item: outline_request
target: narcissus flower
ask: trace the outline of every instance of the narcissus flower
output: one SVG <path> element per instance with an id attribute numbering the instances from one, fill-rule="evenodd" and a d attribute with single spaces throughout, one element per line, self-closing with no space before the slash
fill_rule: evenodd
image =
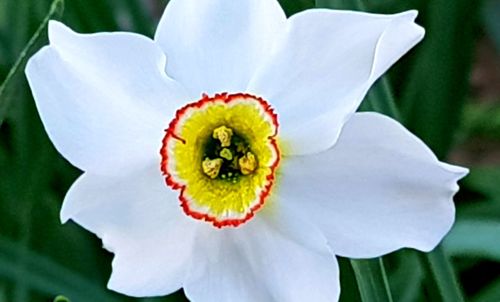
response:
<path id="1" fill-rule="evenodd" d="M 467 173 L 465 169 L 440 162 L 424 144 L 395 121 L 378 113 L 354 113 L 373 82 L 424 36 L 424 30 L 414 23 L 416 11 L 387 15 L 319 9 L 301 12 L 287 19 L 276 0 L 170 0 L 153 40 L 130 32 L 77 34 L 59 22 L 49 22 L 49 44 L 31 58 L 25 70 L 45 129 L 58 151 L 71 163 L 85 172 L 68 191 L 60 214 L 63 222 L 71 219 L 101 238 L 105 248 L 115 254 L 109 288 L 131 296 L 165 295 L 182 288 L 192 301 L 335 301 L 340 290 L 336 255 L 355 258 L 376 257 L 404 247 L 428 251 L 434 248 L 451 227 L 454 219 L 453 195 L 458 189 L 456 182 Z"/>

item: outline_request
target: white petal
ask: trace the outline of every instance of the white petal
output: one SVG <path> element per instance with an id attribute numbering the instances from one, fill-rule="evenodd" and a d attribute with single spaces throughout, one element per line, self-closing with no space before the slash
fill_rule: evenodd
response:
<path id="1" fill-rule="evenodd" d="M 196 237 L 196 242 L 187 281 L 184 285 L 184 292 L 190 301 L 207 301 L 230 302 L 234 301 L 243 302 L 266 301 L 273 301 L 272 297 L 265 285 L 253 271 L 249 263 L 245 261 L 242 249 L 229 233 L 231 231 L 236 231 L 226 229 L 214 230 L 212 226 L 212 230 L 205 230 Z M 223 235 L 227 233 L 227 237 Z"/>
<path id="2" fill-rule="evenodd" d="M 411 11 L 395 15 L 380 15 L 346 11 L 326 10 L 309 10 L 293 16 L 288 20 L 288 31 L 273 55 L 256 74 L 249 87 L 248 91 L 265 98 L 273 104 L 279 117 L 280 125 L 280 137 L 291 145 L 287 152 L 293 154 L 301 154 L 319 152 L 332 146 L 338 137 L 341 128 L 351 114 L 355 112 L 370 86 L 384 72 L 399 58 L 423 38 L 424 30 L 413 22 L 418 13 Z"/>
<path id="3" fill-rule="evenodd" d="M 404 247 L 409 247 L 425 251 L 432 250 L 449 230 L 453 223 L 455 210 L 452 198 L 458 188 L 456 182 L 467 173 L 466 169 L 439 162 L 429 149 L 417 138 L 410 133 L 394 120 L 376 113 L 358 113 L 346 124 L 336 145 L 331 149 L 315 155 L 291 157 L 283 161 L 283 175 L 278 186 L 278 193 L 284 201 L 303 213 L 312 222 L 317 224 L 327 237 L 334 252 L 338 255 L 355 258 L 376 257 Z"/>
<path id="4" fill-rule="evenodd" d="M 122 173 L 123 169 L 143 165 L 143 161 L 158 160 L 163 131 L 174 116 L 175 109 L 186 100 L 179 85 L 164 74 L 165 56 L 152 40 L 139 35 L 127 33 L 106 33 L 87 35 L 76 34 L 60 23 L 51 20 L 49 27 L 50 46 L 45 47 L 30 59 L 25 71 L 34 96 L 38 110 L 47 132 L 59 152 L 74 165 L 83 170 L 104 174 L 113 174 Z"/>
<path id="5" fill-rule="evenodd" d="M 61 213 L 61 218 L 64 222 L 70 218 L 101 238 L 105 248 L 115 253 L 112 275 L 108 285 L 110 289 L 132 296 L 141 296 L 164 295 L 175 291 L 182 287 L 192 250 L 195 229 L 193 220 L 184 215 L 180 207 L 176 192 L 170 190 L 165 184 L 161 173 L 154 167 L 133 176 L 119 177 L 106 177 L 85 173 L 73 184 L 66 196 Z"/>
<path id="6" fill-rule="evenodd" d="M 190 278 L 184 287 L 187 296 L 193 301 L 317 301 L 337 301 L 340 291 L 337 261 L 326 244 L 326 240 L 319 231 L 308 224 L 289 216 L 285 219 L 272 212 L 270 217 L 260 213 L 256 217 L 237 229 L 225 229 L 215 232 L 206 230 L 202 240 L 197 240 Z"/>
<path id="7" fill-rule="evenodd" d="M 171 0 L 166 9 L 155 34 L 155 40 L 162 46 L 168 58 L 167 73 L 187 87 L 195 98 L 199 98 L 202 93 L 212 94 L 223 92 L 243 92 L 256 68 L 263 59 L 268 56 L 269 50 L 275 39 L 285 28 L 286 16 L 276 0 Z"/>

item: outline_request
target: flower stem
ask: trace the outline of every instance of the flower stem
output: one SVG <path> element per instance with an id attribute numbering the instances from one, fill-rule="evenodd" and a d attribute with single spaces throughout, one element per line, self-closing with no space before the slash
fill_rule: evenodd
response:
<path id="1" fill-rule="evenodd" d="M 389 284 L 385 270 L 382 258 L 378 258 L 376 259 L 361 259 L 357 260 L 351 259 L 350 261 L 354 271 L 362 301 L 367 302 L 393 302 Z"/>
<path id="2" fill-rule="evenodd" d="M 464 302 L 462 291 L 457 281 L 456 276 L 447 257 L 444 253 L 441 247 L 438 246 L 435 250 L 429 253 L 420 253 L 422 265 L 426 271 L 428 277 L 425 281 L 425 285 L 431 295 L 432 300 L 447 302 Z"/>

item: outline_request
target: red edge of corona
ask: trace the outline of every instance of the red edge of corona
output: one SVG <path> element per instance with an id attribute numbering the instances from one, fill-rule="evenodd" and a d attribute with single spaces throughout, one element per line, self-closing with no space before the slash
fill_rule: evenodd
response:
<path id="1" fill-rule="evenodd" d="M 220 228 L 228 226 L 236 227 L 251 219 L 254 215 L 264 204 L 266 199 L 270 194 L 275 178 L 275 173 L 280 161 L 281 156 L 276 139 L 279 124 L 276 115 L 268 102 L 261 98 L 248 94 L 243 93 L 231 94 L 223 93 L 217 94 L 213 97 L 203 94 L 202 98 L 194 103 L 190 103 L 177 110 L 175 117 L 170 123 L 162 142 L 162 147 L 160 153 L 162 157 L 161 166 L 161 170 L 165 178 L 166 184 L 174 190 L 180 190 L 179 198 L 181 207 L 185 213 L 193 218 L 210 222 L 216 227 Z M 276 159 L 270 167 L 271 173 L 266 177 L 267 182 L 260 193 L 259 198 L 259 202 L 250 209 L 246 216 L 240 219 L 230 219 L 220 220 L 216 217 L 203 213 L 191 210 L 189 206 L 189 201 L 184 195 L 186 185 L 175 181 L 173 177 L 168 170 L 168 143 L 170 139 L 175 139 L 185 143 L 184 139 L 176 134 L 176 128 L 181 118 L 189 108 L 195 108 L 200 109 L 206 104 L 221 101 L 227 104 L 242 98 L 250 98 L 256 101 L 261 105 L 263 110 L 271 117 L 276 132 L 268 138 L 276 154 Z"/>

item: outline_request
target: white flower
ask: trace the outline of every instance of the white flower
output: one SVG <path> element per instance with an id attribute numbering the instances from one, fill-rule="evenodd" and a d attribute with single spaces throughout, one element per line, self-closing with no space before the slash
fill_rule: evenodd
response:
<path id="1" fill-rule="evenodd" d="M 372 83 L 425 35 L 423 29 L 414 23 L 416 11 L 385 15 L 329 10 L 308 10 L 287 19 L 276 0 L 172 0 L 164 13 L 154 39 L 131 33 L 78 34 L 54 20 L 49 25 L 49 44 L 30 59 L 26 72 L 42 121 L 55 147 L 71 163 L 85 172 L 68 191 L 60 214 L 63 222 L 71 219 L 101 238 L 106 249 L 115 254 L 109 288 L 133 296 L 165 295 L 182 288 L 192 301 L 336 301 L 340 291 L 338 269 L 334 255 L 349 257 L 376 257 L 404 247 L 430 251 L 449 230 L 455 217 L 452 197 L 458 188 L 456 183 L 468 170 L 439 162 L 429 149 L 397 122 L 377 113 L 354 113 Z"/>

